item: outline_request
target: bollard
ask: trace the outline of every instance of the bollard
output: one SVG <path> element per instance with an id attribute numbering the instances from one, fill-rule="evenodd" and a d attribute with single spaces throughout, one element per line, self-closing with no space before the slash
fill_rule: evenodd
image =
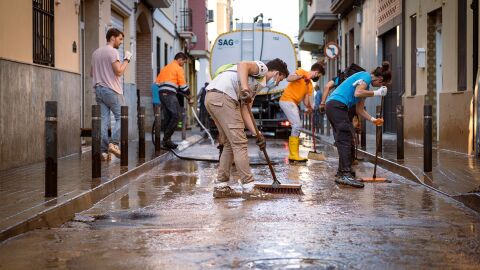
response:
<path id="1" fill-rule="evenodd" d="M 182 140 L 186 140 L 186 119 L 187 121 L 186 116 L 186 109 L 187 108 L 183 107 L 182 112 L 182 130 L 181 137 L 182 135 Z"/>
<path id="2" fill-rule="evenodd" d="M 425 105 L 424 108 L 424 172 L 431 172 L 432 170 L 432 105 Z"/>
<path id="3" fill-rule="evenodd" d="M 128 166 L 128 106 L 121 106 L 121 126 L 120 143 L 121 155 L 120 160 L 121 158 L 120 165 L 123 166 Z"/>
<path id="4" fill-rule="evenodd" d="M 139 108 L 137 120 L 138 128 L 139 143 L 138 150 L 138 155 L 139 159 L 144 159 L 145 157 L 145 107 L 140 106 Z"/>
<path id="5" fill-rule="evenodd" d="M 320 134 L 323 135 L 325 134 L 325 115 L 324 113 L 320 113 Z"/>
<path id="6" fill-rule="evenodd" d="M 101 178 L 101 120 L 100 105 L 92 105 L 92 178 Z"/>
<path id="7" fill-rule="evenodd" d="M 159 105 L 155 105 L 154 107 L 154 111 L 155 123 L 154 121 L 155 127 L 155 132 L 154 136 L 155 140 L 155 151 L 157 154 L 160 150 L 161 144 L 161 120 L 161 116 L 160 112 L 161 110 L 161 106 Z"/>
<path id="8" fill-rule="evenodd" d="M 397 105 L 396 109 L 397 123 L 396 121 L 397 141 L 397 160 L 400 160 L 404 159 L 404 141 L 403 120 L 403 106 L 401 105 Z"/>
<path id="9" fill-rule="evenodd" d="M 57 101 L 47 101 L 45 104 L 45 197 L 57 197 L 57 178 L 58 174 L 57 157 Z"/>
<path id="10" fill-rule="evenodd" d="M 382 136 L 382 126 L 376 126 L 376 138 L 377 148 L 376 148 L 379 154 L 383 153 L 382 152 L 382 141 L 383 143 Z M 382 117 L 381 112 L 381 106 L 379 105 L 380 106 L 376 106 L 376 117 L 377 119 Z"/>
<path id="11" fill-rule="evenodd" d="M 331 126 L 329 121 L 326 121 L 326 130 L 327 128 L 326 132 L 326 135 L 329 136 L 331 135 Z"/>
<path id="12" fill-rule="evenodd" d="M 366 150 L 366 119 L 362 117 L 361 127 L 361 136 L 360 134 L 361 148 L 362 150 Z M 364 109 L 366 109 L 365 106 Z"/>

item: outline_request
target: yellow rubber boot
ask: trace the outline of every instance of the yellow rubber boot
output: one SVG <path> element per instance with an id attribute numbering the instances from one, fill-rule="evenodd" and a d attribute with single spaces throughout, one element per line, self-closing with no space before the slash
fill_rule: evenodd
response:
<path id="1" fill-rule="evenodd" d="M 306 158 L 303 158 L 299 156 L 299 137 L 294 136 L 290 136 L 289 139 L 289 161 L 305 162 L 309 159 Z"/>

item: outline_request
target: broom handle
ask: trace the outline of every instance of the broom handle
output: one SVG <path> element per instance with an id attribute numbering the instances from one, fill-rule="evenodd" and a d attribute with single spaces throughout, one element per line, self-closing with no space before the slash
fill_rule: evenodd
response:
<path id="1" fill-rule="evenodd" d="M 374 170 L 373 177 L 375 180 L 376 176 L 377 164 L 378 158 L 379 138 L 376 133 L 376 152 L 375 157 Z M 383 110 L 384 100 L 384 96 L 381 97 L 380 113 L 380 117 L 383 118 Z"/>
<path id="2" fill-rule="evenodd" d="M 266 147 L 262 148 L 264 149 L 261 149 L 264 155 L 269 167 L 271 173 L 274 180 L 274 183 L 280 184 L 280 183 L 277 178 L 273 167 L 266 150 Z M 256 134 L 257 139 L 260 133 L 256 124 L 256 122 L 252 112 L 249 104 L 245 103 L 244 102 L 244 106 L 247 106 L 248 111 L 252 121 Z"/>

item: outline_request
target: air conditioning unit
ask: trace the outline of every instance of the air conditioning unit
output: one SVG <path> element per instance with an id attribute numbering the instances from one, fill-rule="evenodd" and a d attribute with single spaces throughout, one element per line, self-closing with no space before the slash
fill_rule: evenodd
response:
<path id="1" fill-rule="evenodd" d="M 214 22 L 214 10 L 207 10 L 206 23 L 209 23 Z"/>

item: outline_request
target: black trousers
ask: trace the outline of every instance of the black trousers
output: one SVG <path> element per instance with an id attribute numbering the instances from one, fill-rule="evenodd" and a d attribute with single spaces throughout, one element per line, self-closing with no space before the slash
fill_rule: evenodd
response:
<path id="1" fill-rule="evenodd" d="M 352 153 L 354 128 L 349 118 L 349 109 L 346 104 L 333 100 L 326 103 L 326 110 L 327 118 L 331 125 L 333 130 L 333 133 L 339 157 L 339 164 L 338 171 L 342 173 L 347 172 L 351 172 L 352 158 Z"/>
<path id="2" fill-rule="evenodd" d="M 165 130 L 164 134 L 163 141 L 169 141 L 177 127 L 180 116 L 179 107 L 180 107 L 176 93 L 170 92 L 160 91 L 160 98 L 161 104 L 164 109 L 165 115 Z"/>

